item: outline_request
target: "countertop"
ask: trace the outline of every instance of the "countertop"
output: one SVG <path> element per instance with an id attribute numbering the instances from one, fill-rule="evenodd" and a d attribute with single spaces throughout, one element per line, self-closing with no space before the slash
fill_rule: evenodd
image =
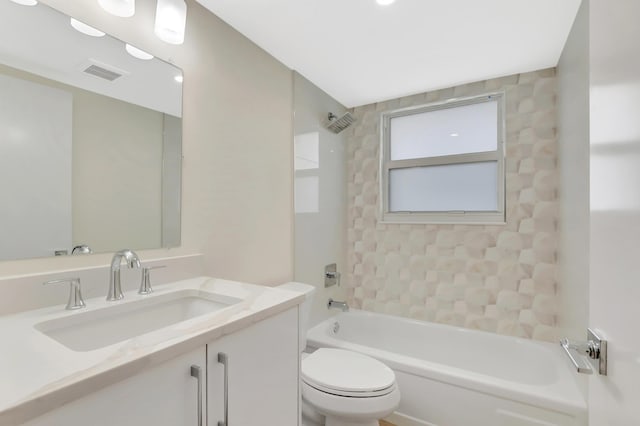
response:
<path id="1" fill-rule="evenodd" d="M 141 371 L 203 346 L 224 335 L 229 334 L 300 304 L 304 299 L 304 295 L 279 289 L 207 277 L 200 277 L 154 287 L 154 293 L 145 297 L 134 292 L 126 292 L 123 300 L 109 303 L 102 298 L 86 299 L 87 307 L 76 311 L 67 311 L 61 305 L 0 317 L 0 334 L 2 341 L 0 348 L 0 425 L 15 425 L 20 424 L 85 395 L 129 377 Z M 37 324 L 53 319 L 67 317 L 120 304 L 125 304 L 175 291 L 189 289 L 202 290 L 242 300 L 237 303 L 220 310 L 181 322 L 140 336 L 91 351 L 76 352 L 59 343 L 36 329 Z"/>

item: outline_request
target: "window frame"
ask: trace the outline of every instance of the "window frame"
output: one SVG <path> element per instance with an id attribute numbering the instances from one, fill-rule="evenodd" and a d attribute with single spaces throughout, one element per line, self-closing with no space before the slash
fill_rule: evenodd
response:
<path id="1" fill-rule="evenodd" d="M 505 167 L 505 99 L 504 92 L 493 92 L 477 96 L 462 98 L 454 98 L 443 101 L 387 111 L 381 114 L 380 128 L 380 223 L 443 224 L 482 224 L 497 225 L 506 223 L 505 188 L 506 184 Z M 498 211 L 453 211 L 447 212 L 421 211 L 393 212 L 389 211 L 389 175 L 391 170 L 416 167 L 497 161 L 498 179 L 497 191 Z M 426 157 L 404 160 L 390 160 L 390 121 L 394 118 L 440 110 L 472 105 L 491 101 L 497 101 L 497 150 L 488 152 L 458 154 L 435 157 Z"/>

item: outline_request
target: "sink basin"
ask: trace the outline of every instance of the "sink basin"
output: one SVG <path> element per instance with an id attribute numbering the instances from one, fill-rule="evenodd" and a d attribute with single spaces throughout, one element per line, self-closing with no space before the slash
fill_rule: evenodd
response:
<path id="1" fill-rule="evenodd" d="M 160 295 L 154 295 L 129 303 L 123 303 L 87 312 L 78 313 L 62 318 L 51 320 L 36 324 L 35 328 L 46 335 L 72 350 L 81 352 L 94 350 L 120 342 L 184 321 L 221 310 L 241 301 L 242 300 L 209 292 L 193 290 L 182 290 Z"/>

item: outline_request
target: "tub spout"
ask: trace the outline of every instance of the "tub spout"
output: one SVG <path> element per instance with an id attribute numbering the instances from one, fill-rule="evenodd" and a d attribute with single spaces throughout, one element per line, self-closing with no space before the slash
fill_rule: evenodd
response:
<path id="1" fill-rule="evenodd" d="M 348 311 L 349 307 L 347 303 L 345 302 L 336 301 L 331 298 L 330 298 L 327 304 L 327 308 L 330 309 L 334 308 L 339 309 L 340 309 L 344 312 Z"/>

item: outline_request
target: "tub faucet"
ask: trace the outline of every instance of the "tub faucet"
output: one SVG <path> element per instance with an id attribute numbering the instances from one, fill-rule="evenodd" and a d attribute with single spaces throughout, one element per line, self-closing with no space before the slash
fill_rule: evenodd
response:
<path id="1" fill-rule="evenodd" d="M 124 296 L 121 287 L 121 281 L 120 266 L 123 258 L 125 260 L 129 268 L 140 268 L 140 261 L 136 253 L 128 249 L 124 249 L 115 253 L 112 259 L 111 266 L 110 280 L 108 292 L 106 300 L 110 301 L 121 300 Z"/>
<path id="2" fill-rule="evenodd" d="M 330 309 L 334 308 L 339 309 L 340 309 L 344 312 L 348 311 L 349 309 L 347 302 L 344 302 L 336 301 L 331 298 L 330 298 L 327 304 L 327 308 Z"/>

